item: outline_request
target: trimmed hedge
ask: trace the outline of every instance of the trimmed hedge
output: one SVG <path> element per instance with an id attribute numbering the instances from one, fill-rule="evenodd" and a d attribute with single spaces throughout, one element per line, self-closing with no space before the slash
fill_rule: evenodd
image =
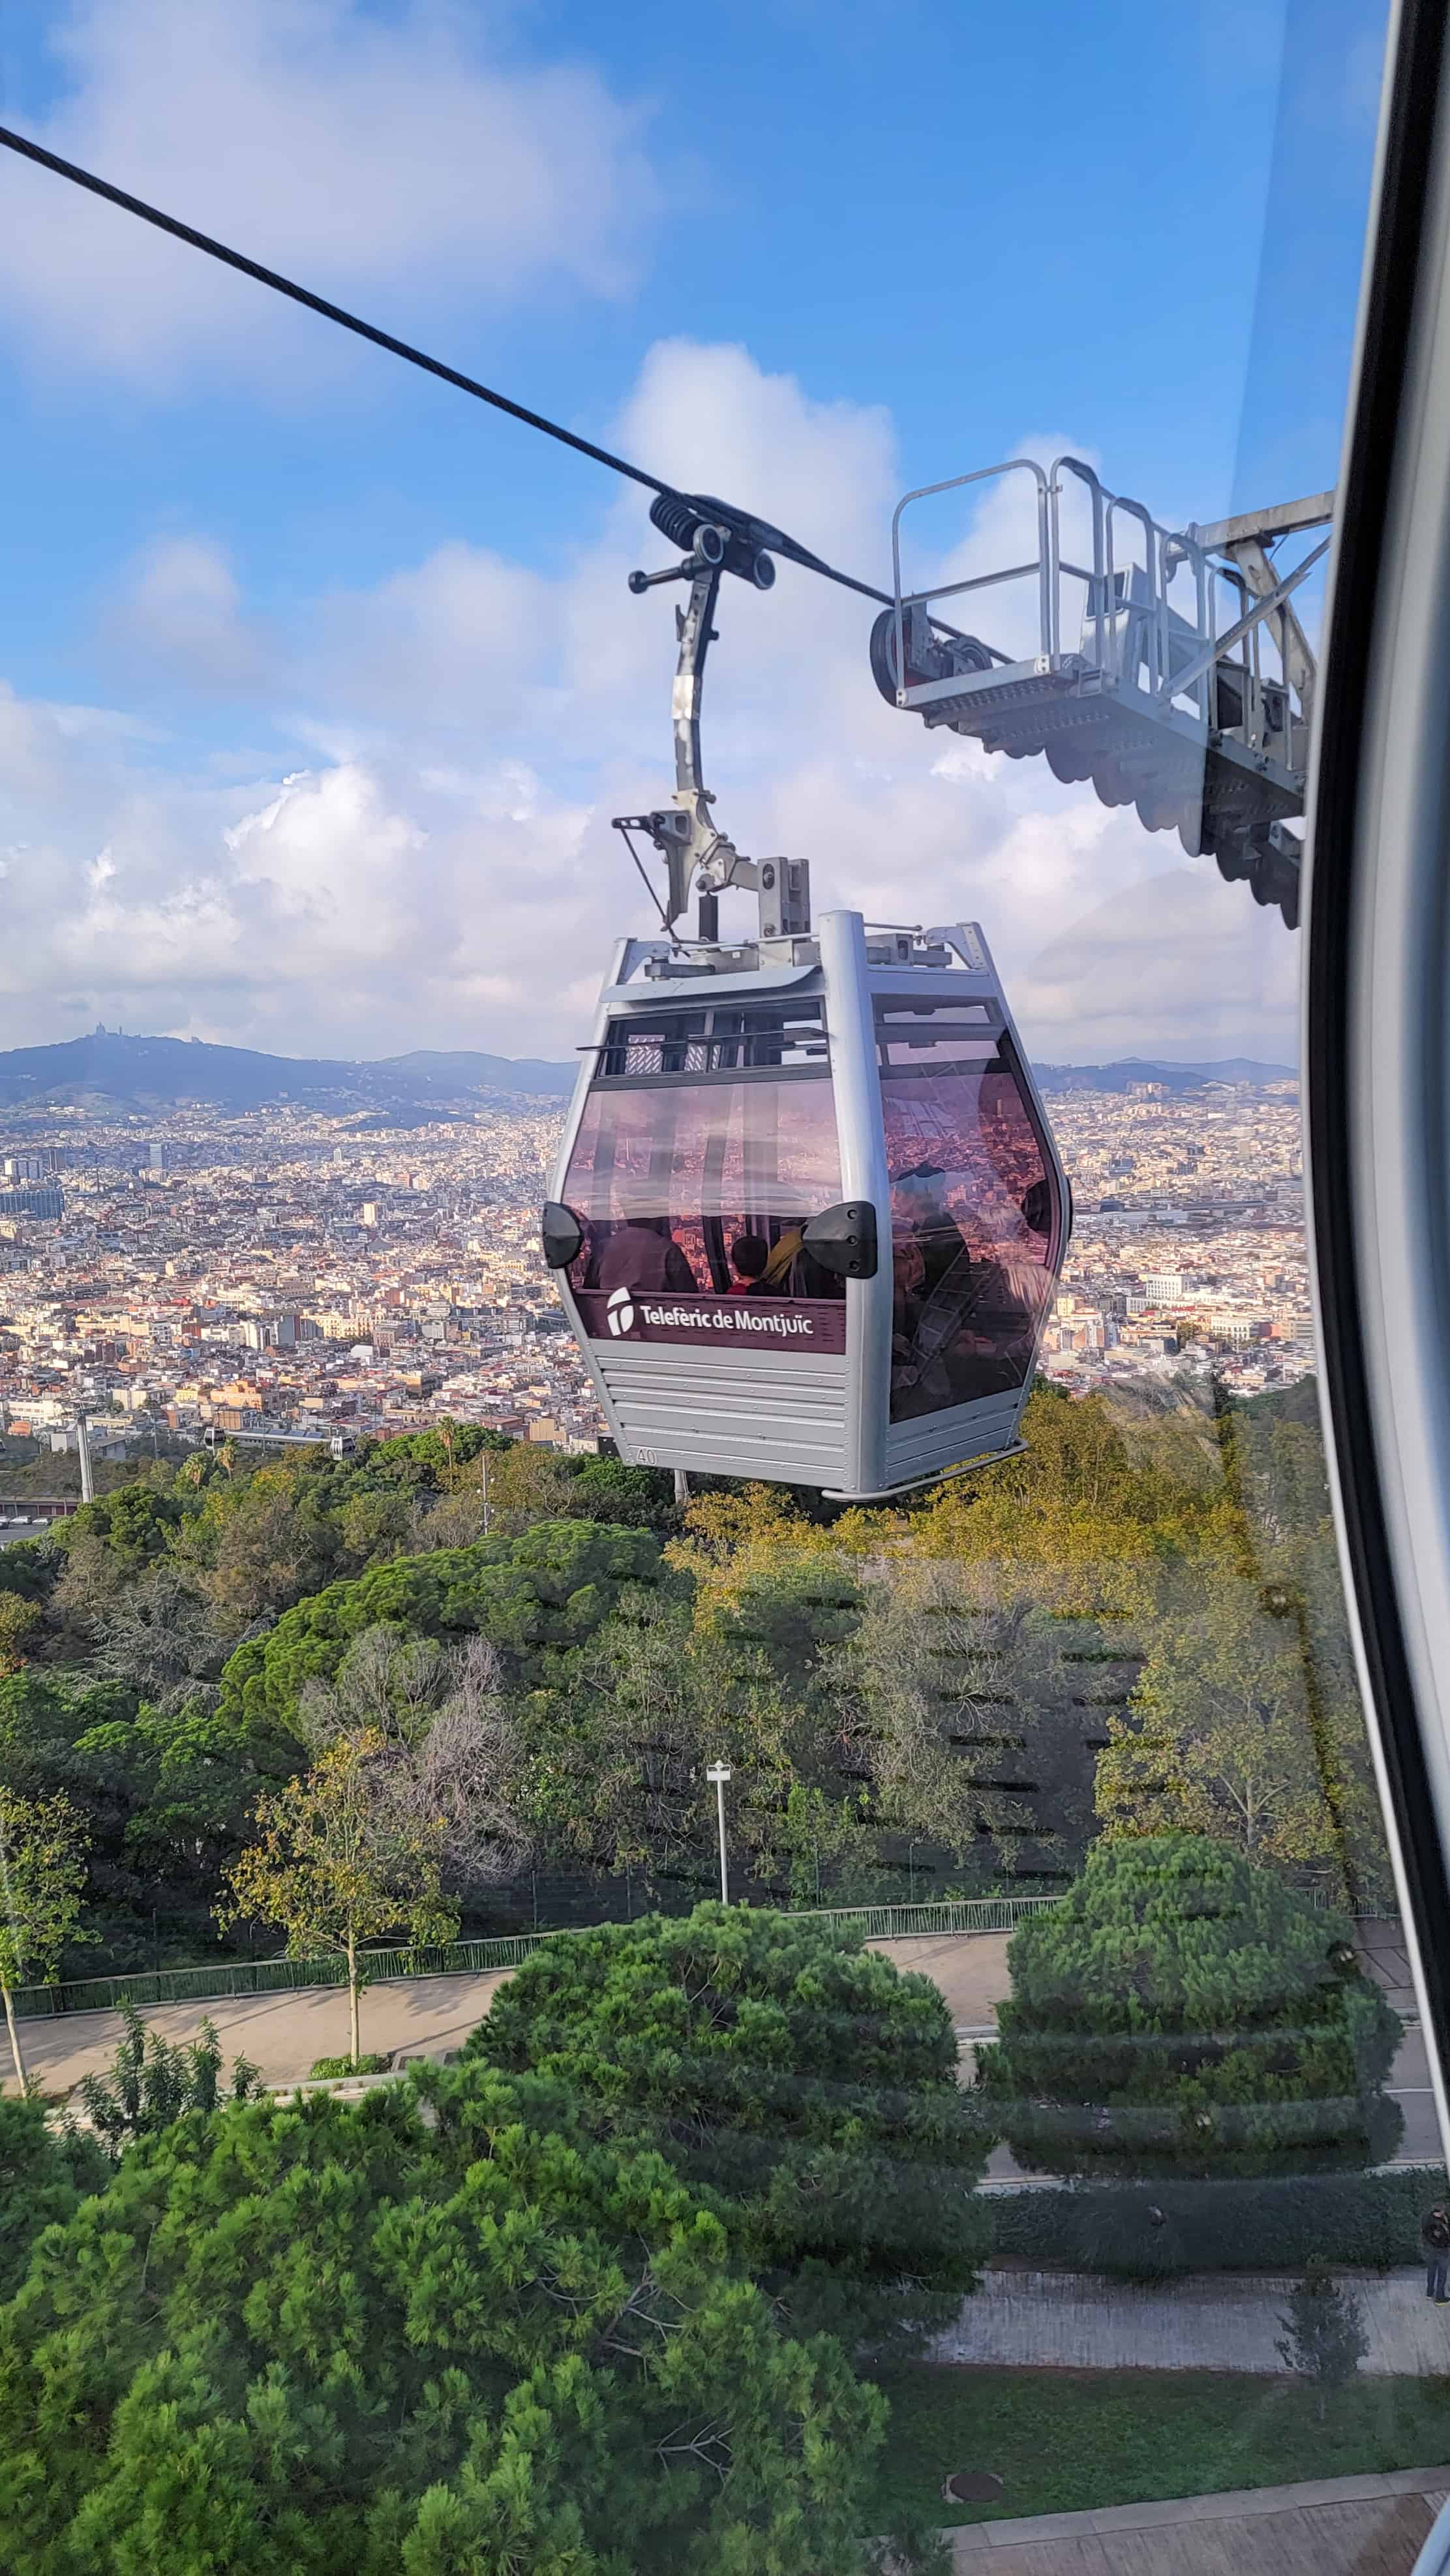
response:
<path id="1" fill-rule="evenodd" d="M 984 2194 L 993 2222 L 993 2255 L 1051 2269 L 1082 2270 L 1141 2280 L 1166 2279 L 1186 2272 L 1299 2270 L 1314 2253 L 1337 2266 L 1384 2269 L 1420 2260 L 1420 2221 L 1435 2200 L 1450 2200 L 1450 2183 L 1442 2166 L 1356 2174 L 1334 2173 L 1223 2181 L 1166 2180 L 1139 2185 L 1079 2185 Z"/>
<path id="2" fill-rule="evenodd" d="M 1350 1919 L 1317 1909 L 1271 1870 L 1207 1836 L 1166 1835 L 1096 1841 L 1062 1902 L 1020 1927 L 1008 1950 L 1013 1992 L 998 2010 L 998 2042 L 979 2055 L 977 2087 L 1022 2170 L 1109 2181 L 1246 2179 L 1384 2167 L 1396 2153 L 1404 2115 L 1384 2088 L 1403 2030 L 1381 1989 L 1359 1967 Z"/>

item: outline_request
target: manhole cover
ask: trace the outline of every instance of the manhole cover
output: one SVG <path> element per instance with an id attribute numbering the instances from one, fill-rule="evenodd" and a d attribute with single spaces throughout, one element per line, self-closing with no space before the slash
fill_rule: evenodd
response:
<path id="1" fill-rule="evenodd" d="M 943 2500 L 967 2503 L 984 2503 L 997 2501 L 1003 2493 L 1003 2480 L 998 2474 L 983 2470 L 964 2470 L 952 2474 L 944 2481 L 941 2491 Z"/>

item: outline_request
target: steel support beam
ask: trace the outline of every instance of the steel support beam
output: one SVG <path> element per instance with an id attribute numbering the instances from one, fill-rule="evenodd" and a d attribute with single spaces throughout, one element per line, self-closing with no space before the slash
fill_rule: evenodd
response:
<path id="1" fill-rule="evenodd" d="M 1244 541 L 1256 539 L 1263 543 L 1331 522 L 1336 494 L 1332 489 L 1312 496 L 1204 524 L 1190 523 L 1183 533 L 1202 551 L 1224 552 Z"/>

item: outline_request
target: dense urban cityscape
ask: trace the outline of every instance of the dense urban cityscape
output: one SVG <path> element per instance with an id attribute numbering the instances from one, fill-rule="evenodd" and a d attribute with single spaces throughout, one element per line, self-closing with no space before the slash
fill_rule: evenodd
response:
<path id="1" fill-rule="evenodd" d="M 213 1108 L 30 1114 L 0 1163 L 0 1403 L 7 1432 L 64 1448 L 84 1412 L 96 1455 L 119 1455 L 158 1438 L 258 1434 L 327 1438 L 414 1429 L 443 1416 L 575 1450 L 596 1446 L 601 1418 L 538 1246 L 538 1213 L 563 1112 L 559 1099 L 526 1095 L 449 1121 L 406 1128 L 279 1104 L 233 1116 Z M 1076 1198 L 1073 1242 L 1042 1352 L 1045 1372 L 1074 1391 L 1145 1373 L 1211 1370 L 1244 1393 L 1292 1382 L 1311 1366 L 1295 1085 L 1209 1080 L 1181 1090 L 1148 1079 L 1122 1090 L 1071 1089 L 1050 1105 Z"/>

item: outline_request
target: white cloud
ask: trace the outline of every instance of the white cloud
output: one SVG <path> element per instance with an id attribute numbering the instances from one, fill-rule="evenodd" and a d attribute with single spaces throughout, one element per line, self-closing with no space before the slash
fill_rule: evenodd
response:
<path id="1" fill-rule="evenodd" d="M 135 564 L 124 596 L 108 622 L 113 637 L 127 653 L 184 675 L 190 687 L 232 694 L 264 691 L 277 659 L 277 645 L 266 637 L 258 621 L 246 617 L 236 576 L 223 549 L 203 537 L 171 537 L 154 542 Z"/>
<path id="2" fill-rule="evenodd" d="M 26 128 L 47 146 L 338 301 L 370 294 L 407 338 L 417 317 L 447 303 L 485 313 L 552 278 L 593 295 L 613 295 L 631 280 L 641 232 L 658 206 L 658 185 L 644 150 L 644 117 L 584 63 L 521 61 L 509 49 L 507 12 L 417 0 L 386 21 L 359 0 L 76 0 L 53 42 L 67 88 L 59 106 Z M 0 295 L 53 354 L 163 380 L 205 358 L 246 373 L 254 391 L 307 348 L 309 367 L 339 363 L 320 324 L 184 246 L 6 154 L 0 174 Z"/>
<path id="3" fill-rule="evenodd" d="M 303 755 L 242 777 L 198 757 L 190 774 L 102 721 L 77 735 L 69 711 L 0 699 L 0 785 L 7 791 L 11 936 L 0 969 L 16 1039 L 107 1020 L 313 1051 L 383 1054 L 429 1042 L 568 1056 L 617 933 L 650 927 L 648 906 L 607 818 L 657 800 L 669 787 L 674 591 L 630 597 L 626 569 L 668 557 L 631 494 L 577 559 L 549 578 L 457 541 L 367 591 L 324 599 L 267 660 L 267 685 Z M 706 686 L 705 754 L 721 822 L 744 850 L 810 858 L 817 909 L 845 902 L 880 920 L 980 919 L 1012 988 L 1027 1044 L 1043 1058 L 1291 1051 L 1296 941 L 1214 870 L 1031 761 L 1009 762 L 953 735 L 931 736 L 880 700 L 866 665 L 871 607 L 786 565 L 768 596 L 727 581 Z M 791 378 L 764 374 L 743 351 L 670 343 L 650 353 L 620 432 L 693 485 L 747 500 L 849 569 L 878 578 L 896 479 L 889 422 L 879 412 L 813 403 Z M 196 540 L 146 558 L 123 610 L 185 668 L 252 651 L 258 631 L 231 567 Z M 952 540 L 979 552 L 1017 536 L 989 522 Z"/>

